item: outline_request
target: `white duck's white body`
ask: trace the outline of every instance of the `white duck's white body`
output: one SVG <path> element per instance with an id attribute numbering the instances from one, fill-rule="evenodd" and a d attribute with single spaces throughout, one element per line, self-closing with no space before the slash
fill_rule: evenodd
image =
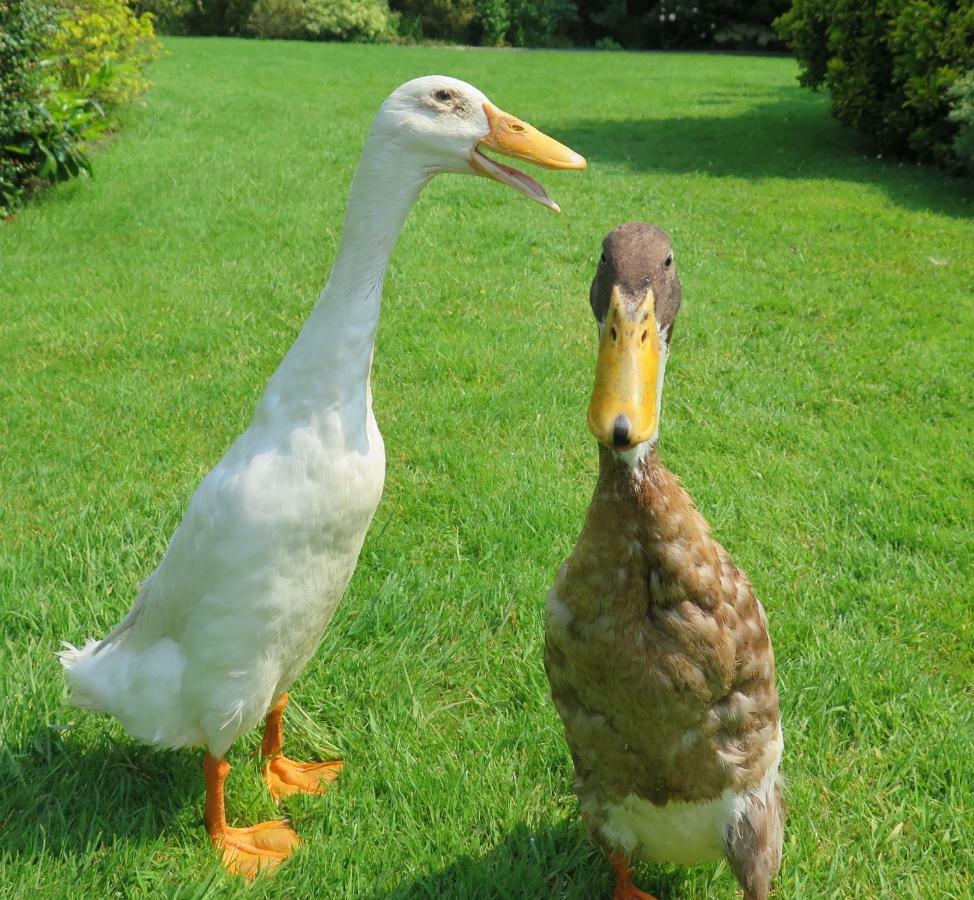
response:
<path id="1" fill-rule="evenodd" d="M 385 270 L 406 215 L 424 185 L 438 173 L 480 174 L 505 184 L 552 209 L 558 208 L 535 180 L 482 154 L 481 146 L 551 168 L 584 169 L 585 159 L 518 119 L 494 107 L 479 90 L 454 78 L 432 76 L 407 82 L 389 95 L 374 119 L 352 185 L 338 258 L 315 310 L 269 384 L 251 424 L 198 487 L 160 565 L 143 584 L 132 609 L 105 639 L 60 652 L 74 704 L 112 713 L 137 740 L 166 748 L 203 743 L 204 823 L 228 871 L 249 878 L 277 867 L 300 842 L 286 822 L 270 821 L 242 828 L 228 824 L 224 793 L 229 770 L 224 754 L 237 737 L 265 720 L 261 749 L 265 784 L 276 801 L 295 793 L 318 794 L 338 775 L 342 762 L 305 763 L 285 756 L 282 721 L 288 689 L 310 659 L 349 582 L 384 485 L 384 447 L 371 409 L 370 372 Z"/>
<path id="2" fill-rule="evenodd" d="M 252 423 L 198 487 L 160 565 L 142 585 L 133 609 L 105 639 L 60 653 L 75 705 L 113 714 L 137 740 L 163 747 L 203 744 L 220 757 L 240 734 L 255 727 L 306 666 L 345 591 L 383 489 L 385 462 L 383 442 L 372 411 L 369 378 L 385 270 L 406 213 L 433 172 L 412 169 L 392 164 L 390 144 L 377 117 L 353 182 L 340 251 L 330 279 L 304 329 L 270 381 Z"/>
<path id="3" fill-rule="evenodd" d="M 310 318 L 269 383 L 253 421 L 197 489 L 159 567 L 143 583 L 134 607 L 103 641 L 89 641 L 80 651 L 69 644 L 60 655 L 75 704 L 115 715 L 136 739 L 165 748 L 204 743 L 213 757 L 220 758 L 238 735 L 256 726 L 306 666 L 345 591 L 384 487 L 384 446 L 372 413 L 369 381 L 385 271 L 407 213 L 427 181 L 441 172 L 487 175 L 555 210 L 557 206 L 534 180 L 481 154 L 480 145 L 552 168 L 584 169 L 584 158 L 494 106 L 475 87 L 445 76 L 430 76 L 402 84 L 386 100 L 373 120 L 351 188 L 340 249 L 330 278 Z M 215 814 L 213 838 L 222 842 L 226 824 Z"/>

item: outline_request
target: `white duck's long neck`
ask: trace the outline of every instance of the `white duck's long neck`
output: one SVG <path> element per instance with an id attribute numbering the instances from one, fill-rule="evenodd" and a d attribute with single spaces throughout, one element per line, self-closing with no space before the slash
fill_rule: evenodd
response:
<path id="1" fill-rule="evenodd" d="M 342 406 L 352 405 L 355 418 L 364 422 L 369 403 L 368 388 L 373 347 L 378 324 L 384 277 L 392 252 L 408 212 L 432 174 L 410 160 L 397 156 L 394 148 L 372 134 L 366 143 L 351 187 L 339 251 L 330 276 L 311 315 L 270 382 L 258 408 L 258 416 L 304 418 Z"/>

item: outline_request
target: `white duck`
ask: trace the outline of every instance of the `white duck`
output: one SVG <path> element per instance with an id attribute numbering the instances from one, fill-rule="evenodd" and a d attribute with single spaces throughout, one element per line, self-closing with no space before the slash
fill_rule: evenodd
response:
<path id="1" fill-rule="evenodd" d="M 351 188 L 340 249 L 330 277 L 311 316 L 266 388 L 251 424 L 198 487 L 161 563 L 142 584 L 134 606 L 108 636 L 78 649 L 69 644 L 60 654 L 74 705 L 115 715 L 133 738 L 165 749 L 204 744 L 205 824 L 228 869 L 249 877 L 284 860 L 299 839 L 283 820 L 234 829 L 226 821 L 223 790 L 229 767 L 223 756 L 236 738 L 266 719 L 262 750 L 265 778 L 274 799 L 298 791 L 318 793 L 337 776 L 341 763 L 296 763 L 283 755 L 281 721 L 288 690 L 315 650 L 347 586 L 384 486 L 384 447 L 371 407 L 370 372 L 385 271 L 404 219 L 423 187 L 439 172 L 490 176 L 556 211 L 558 207 L 533 179 L 482 154 L 483 147 L 554 169 L 584 169 L 584 158 L 491 104 L 479 90 L 452 77 L 430 76 L 404 83 L 386 99 L 372 123 Z"/>

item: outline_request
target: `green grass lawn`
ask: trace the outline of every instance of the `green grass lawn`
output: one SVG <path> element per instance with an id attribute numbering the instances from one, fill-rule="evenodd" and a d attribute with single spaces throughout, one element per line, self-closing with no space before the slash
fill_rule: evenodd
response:
<path id="1" fill-rule="evenodd" d="M 65 706 L 57 642 L 103 635 L 131 604 L 138 581 L 157 564 L 195 486 L 247 423 L 260 392 L 315 302 L 336 250 L 346 193 L 369 119 L 398 82 L 435 71 L 456 75 L 589 157 L 587 173 L 543 173 L 562 217 L 481 178 L 437 178 L 414 208 L 392 261 L 375 359 L 375 405 L 388 453 L 387 489 L 349 592 L 318 654 L 292 692 L 289 747 L 296 758 L 343 753 L 348 768 L 328 795 L 285 804 L 306 847 L 247 897 L 601 898 L 611 893 L 611 869 L 587 843 L 571 790 L 571 768 L 542 668 L 543 594 L 574 542 L 594 483 L 597 453 L 584 424 L 596 349 L 586 293 L 604 232 L 623 220 L 647 219 L 673 235 L 685 293 L 666 385 L 660 447 L 768 608 L 776 650 L 785 729 L 788 824 L 779 898 L 960 898 L 974 895 L 974 564 L 971 388 L 974 328 L 974 204 L 968 187 L 935 171 L 866 156 L 829 117 L 826 99 L 798 88 L 790 59 L 692 55 L 497 52 L 172 38 L 143 105 L 126 110 L 122 131 L 95 157 L 96 177 L 59 186 L 0 229 L 0 897 L 225 897 L 244 893 L 221 869 L 203 831 L 200 752 L 155 753 L 132 742 L 113 721 Z M 640 868 L 640 884 L 665 898 L 733 897 L 736 884 L 724 865 Z M 246 825 L 275 813 L 258 777 L 256 733 L 231 751 L 230 821 Z"/>

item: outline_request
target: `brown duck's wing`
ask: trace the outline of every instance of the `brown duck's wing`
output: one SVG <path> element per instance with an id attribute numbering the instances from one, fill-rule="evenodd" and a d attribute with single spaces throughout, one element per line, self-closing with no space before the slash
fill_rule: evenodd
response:
<path id="1" fill-rule="evenodd" d="M 723 547 L 712 542 L 718 562 L 719 582 L 716 593 L 722 627 L 733 639 L 734 659 L 723 694 L 711 706 L 712 736 L 720 758 L 729 769 L 735 789 L 757 788 L 768 770 L 781 755 L 781 735 L 778 696 L 775 685 L 775 663 L 766 614 L 745 574 L 733 564 Z"/>

